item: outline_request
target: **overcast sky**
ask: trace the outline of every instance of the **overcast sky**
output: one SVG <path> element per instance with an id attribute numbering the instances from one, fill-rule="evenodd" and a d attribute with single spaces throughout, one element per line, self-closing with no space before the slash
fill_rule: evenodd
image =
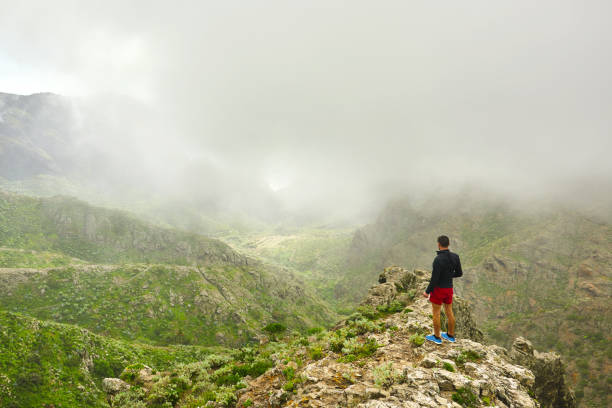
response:
<path id="1" fill-rule="evenodd" d="M 431 186 L 442 187 L 467 183 L 516 191 L 544 190 L 578 179 L 611 180 L 612 69 L 611 1 L 332 1 L 13 1 L 0 1 L 0 91 L 24 94 L 49 91 L 92 101 L 121 95 L 150 112 L 158 130 L 135 137 L 148 158 L 172 151 L 177 163 L 165 162 L 157 172 L 179 177 L 171 168 L 196 159 L 199 169 L 216 169 L 207 176 L 193 176 L 197 183 L 236 183 L 236 188 L 256 182 L 275 190 L 287 187 L 293 200 L 303 204 L 320 198 L 345 203 L 366 201 L 373 195 Z M 138 122 L 129 126 L 137 135 Z"/>

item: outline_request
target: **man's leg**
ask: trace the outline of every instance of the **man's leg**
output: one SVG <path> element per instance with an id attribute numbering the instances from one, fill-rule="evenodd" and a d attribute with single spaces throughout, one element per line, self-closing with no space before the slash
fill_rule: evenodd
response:
<path id="1" fill-rule="evenodd" d="M 452 308 L 452 303 L 450 304 L 444 303 L 445 315 L 446 313 L 447 321 L 447 334 L 451 336 L 452 337 L 454 337 L 455 333 L 455 319 Z"/>
<path id="2" fill-rule="evenodd" d="M 440 305 L 433 303 L 432 304 L 433 323 L 434 329 L 434 335 L 439 338 L 440 336 L 440 329 L 441 325 L 440 321 L 441 305 Z"/>

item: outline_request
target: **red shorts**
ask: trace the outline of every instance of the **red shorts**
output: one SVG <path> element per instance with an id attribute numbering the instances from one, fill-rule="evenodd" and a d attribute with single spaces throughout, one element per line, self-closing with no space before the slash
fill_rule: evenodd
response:
<path id="1" fill-rule="evenodd" d="M 430 294 L 430 302 L 439 305 L 443 303 L 447 304 L 451 304 L 453 296 L 453 288 L 445 288 L 435 287 L 433 291 Z"/>

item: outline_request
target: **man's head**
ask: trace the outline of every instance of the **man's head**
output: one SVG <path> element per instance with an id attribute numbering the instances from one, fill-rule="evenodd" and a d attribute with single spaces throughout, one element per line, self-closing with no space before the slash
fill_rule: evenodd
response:
<path id="1" fill-rule="evenodd" d="M 439 250 L 448 249 L 449 245 L 449 240 L 448 236 L 442 235 L 437 238 L 437 241 Z"/>

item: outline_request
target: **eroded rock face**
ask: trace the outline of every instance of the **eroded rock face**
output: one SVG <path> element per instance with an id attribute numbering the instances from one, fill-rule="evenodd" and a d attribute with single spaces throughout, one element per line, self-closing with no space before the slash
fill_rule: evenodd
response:
<path id="1" fill-rule="evenodd" d="M 518 337 L 513 344 L 509 354 L 512 361 L 530 369 L 535 375 L 535 393 L 538 400 L 541 401 L 543 407 L 551 407 L 556 408 L 577 406 L 575 397 L 566 380 L 566 369 L 565 365 L 558 354 L 554 353 L 540 353 L 533 349 L 532 343 L 522 337 Z"/>

